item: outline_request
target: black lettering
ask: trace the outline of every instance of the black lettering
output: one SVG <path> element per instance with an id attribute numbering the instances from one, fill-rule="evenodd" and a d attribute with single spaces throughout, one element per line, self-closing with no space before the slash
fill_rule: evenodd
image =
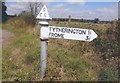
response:
<path id="1" fill-rule="evenodd" d="M 50 32 L 51 30 L 51 28 L 53 27 L 49 27 Z"/>
<path id="2" fill-rule="evenodd" d="M 61 34 L 61 38 L 64 38 L 64 34 Z"/>
<path id="3" fill-rule="evenodd" d="M 55 32 L 54 37 L 57 37 L 59 35 L 56 33 Z"/>
<path id="4" fill-rule="evenodd" d="M 45 8 L 43 8 L 43 12 L 45 12 Z"/>
<path id="5" fill-rule="evenodd" d="M 88 35 L 92 34 L 91 33 L 90 29 L 89 31 L 88 29 Z"/>
<path id="6" fill-rule="evenodd" d="M 64 34 L 53 33 L 49 33 L 49 37 L 58 38 L 64 38 Z"/>
<path id="7" fill-rule="evenodd" d="M 79 34 L 86 34 L 86 29 L 85 31 L 83 30 L 79 30 Z"/>
<path id="8" fill-rule="evenodd" d="M 80 30 L 76 29 L 76 34 L 79 34 L 79 31 Z"/>
<path id="9" fill-rule="evenodd" d="M 81 31 L 85 34 L 86 34 L 86 30 L 84 31 L 85 30 Z"/>
<path id="10" fill-rule="evenodd" d="M 61 32 L 65 33 L 67 31 L 65 30 L 67 29 L 63 28 L 62 27 Z"/>
<path id="11" fill-rule="evenodd" d="M 64 34 L 57 34 L 57 37 L 62 38 L 64 38 Z"/>
<path id="12" fill-rule="evenodd" d="M 73 32 L 73 34 L 76 34 L 76 29 L 74 29 Z"/>
<path id="13" fill-rule="evenodd" d="M 87 35 L 85 40 L 90 40 L 90 37 L 88 36 Z"/>
<path id="14" fill-rule="evenodd" d="M 40 17 L 42 17 L 42 13 L 40 13 Z"/>
<path id="15" fill-rule="evenodd" d="M 60 29 L 58 28 L 56 28 L 56 32 L 60 32 Z"/>
<path id="16" fill-rule="evenodd" d="M 53 29 L 53 33 L 54 32 L 56 28 L 51 28 Z"/>
<path id="17" fill-rule="evenodd" d="M 68 29 L 68 33 L 71 32 L 69 33 L 74 33 L 73 30 L 74 29 Z"/>
<path id="18" fill-rule="evenodd" d="M 55 35 L 53 33 L 49 33 L 49 36 L 52 37 Z"/>

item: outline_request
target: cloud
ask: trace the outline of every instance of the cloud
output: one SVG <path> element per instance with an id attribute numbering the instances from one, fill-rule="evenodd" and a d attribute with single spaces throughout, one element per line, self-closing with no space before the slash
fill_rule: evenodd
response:
<path id="1" fill-rule="evenodd" d="M 104 8 L 100 9 L 97 9 L 96 12 L 103 13 L 109 13 L 107 12 L 111 13 L 115 11 L 115 10 L 108 8 Z"/>
<path id="2" fill-rule="evenodd" d="M 67 17 L 68 15 L 67 16 L 68 13 L 66 12 L 71 11 L 68 9 L 70 8 L 66 6 L 66 3 L 53 3 L 55 2 L 51 3 L 48 5 L 47 5 L 50 16 L 53 17 L 59 18 L 62 17 Z"/>
<path id="3" fill-rule="evenodd" d="M 78 11 L 70 12 L 70 13 L 73 18 L 76 18 L 79 19 L 77 18 L 82 19 L 80 18 L 87 19 L 94 19 L 95 17 L 94 12 L 90 10 L 80 10 L 82 11 Z"/>
<path id="4" fill-rule="evenodd" d="M 70 11 L 69 8 L 65 8 L 58 6 L 58 7 L 53 9 L 53 8 L 49 10 L 49 13 L 51 17 L 61 18 L 62 17 L 68 17 L 69 11 Z"/>
<path id="5" fill-rule="evenodd" d="M 23 11 L 29 10 L 28 9 L 28 3 L 26 2 L 27 3 L 23 2 L 8 2 L 7 4 L 6 2 L 7 10 L 6 12 L 11 15 L 18 14 Z"/>
<path id="6" fill-rule="evenodd" d="M 79 3 L 81 5 L 85 5 L 85 2 L 87 1 L 83 0 L 69 0 L 68 1 L 70 4 L 74 4 Z"/>
<path id="7" fill-rule="evenodd" d="M 102 9 L 97 9 L 93 12 L 95 12 L 94 16 L 95 15 L 99 18 L 103 20 L 113 20 L 118 18 L 118 9 L 110 8 L 100 8 Z"/>
<path id="8" fill-rule="evenodd" d="M 43 0 L 45 1 L 41 0 L 5 0 L 8 2 L 37 2 L 35 1 L 40 2 L 51 2 L 53 0 Z"/>
<path id="9" fill-rule="evenodd" d="M 60 3 L 62 4 L 58 4 L 54 7 L 57 8 L 63 8 L 64 6 L 64 4 Z"/>

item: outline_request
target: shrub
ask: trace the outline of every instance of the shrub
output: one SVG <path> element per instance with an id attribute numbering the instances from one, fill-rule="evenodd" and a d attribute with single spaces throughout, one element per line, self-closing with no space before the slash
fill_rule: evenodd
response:
<path id="1" fill-rule="evenodd" d="M 103 70 L 102 69 L 99 75 L 100 79 L 100 80 L 107 81 L 117 81 L 118 79 L 118 70 L 116 70 L 108 67 Z"/>
<path id="2" fill-rule="evenodd" d="M 36 18 L 31 14 L 24 14 L 19 16 L 21 20 L 22 19 L 27 25 L 31 25 L 34 26 L 36 22 Z"/>

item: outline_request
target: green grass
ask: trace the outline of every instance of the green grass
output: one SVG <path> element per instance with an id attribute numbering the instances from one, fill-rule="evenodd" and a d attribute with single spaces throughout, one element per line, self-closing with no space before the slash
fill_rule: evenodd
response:
<path id="1" fill-rule="evenodd" d="M 101 79 L 99 80 L 108 81 L 118 81 L 118 77 L 119 79 L 118 74 L 118 70 L 114 69 L 110 67 L 107 67 L 103 70 L 101 70 L 100 77 Z"/>
<path id="2" fill-rule="evenodd" d="M 99 80 L 99 72 L 103 72 L 105 73 L 103 77 L 107 75 L 107 79 L 104 80 L 117 80 L 117 76 L 118 72 L 115 70 L 110 68 L 109 65 L 105 65 L 103 64 L 100 62 L 102 54 L 100 45 L 101 46 L 107 47 L 107 45 L 109 41 L 104 41 L 107 28 L 110 27 L 110 24 L 93 24 L 92 22 L 93 26 L 91 27 L 88 26 L 92 23 L 78 23 L 74 22 L 70 24 L 64 23 L 66 22 L 61 22 L 57 24 L 54 22 L 50 22 L 50 25 L 53 25 L 67 27 L 73 27 L 80 28 L 78 27 L 85 28 L 90 28 L 95 30 L 95 31 L 99 36 L 98 38 L 91 42 L 84 42 L 72 40 L 54 39 L 49 39 L 48 48 L 47 66 L 46 73 L 46 77 L 42 80 L 53 80 L 51 81 L 59 80 L 68 81 L 72 80 L 89 81 L 95 81 Z M 6 29 L 15 34 L 15 37 L 9 40 L 9 44 L 4 48 L 2 53 L 3 55 L 3 61 L 2 65 L 3 69 L 2 68 L 3 76 L 3 80 L 13 80 L 28 81 L 32 80 L 39 81 L 41 80 L 40 73 L 40 48 L 39 31 L 39 27 L 35 26 L 36 31 L 35 31 L 33 35 L 33 27 L 24 25 L 16 28 L 17 24 L 15 21 L 8 23 L 3 24 L 3 29 Z M 108 58 L 109 58 L 110 52 L 106 51 L 102 53 L 107 53 L 104 55 L 108 55 L 107 59 Z M 102 69 L 101 65 L 104 65 Z"/>
<path id="3" fill-rule="evenodd" d="M 83 52 L 81 48 L 82 43 L 78 41 L 63 40 L 51 39 L 50 38 L 50 43 L 48 47 L 48 61 L 52 59 L 52 63 L 53 61 L 55 66 L 51 66 L 48 66 L 48 70 L 50 70 L 52 68 L 54 71 L 59 72 L 55 67 L 56 66 L 57 67 L 59 68 L 57 69 L 61 68 L 62 65 L 64 69 L 64 71 L 67 71 L 67 74 L 65 78 L 64 77 L 59 80 L 70 80 L 69 78 L 73 79 L 74 80 L 79 80 L 88 81 L 92 79 L 93 78 L 86 73 L 86 69 L 91 70 L 92 67 L 95 68 L 95 65 L 91 63 L 93 62 L 86 57 L 86 58 L 82 59 L 82 57 L 83 55 L 84 57 Z M 52 80 L 58 77 L 59 79 L 59 76 L 55 74 L 52 72 L 53 73 L 48 73 L 48 75 L 53 75 Z M 52 65 L 51 64 L 51 62 L 48 62 L 48 65 Z M 82 48 L 86 49 L 88 48 L 84 47 Z M 94 68 L 93 70 L 95 70 Z M 65 42 L 66 41 L 68 42 Z M 89 58 L 89 55 L 88 56 Z M 95 76 L 95 73 L 94 74 Z M 75 77 L 72 77 L 73 76 Z"/>
<path id="4" fill-rule="evenodd" d="M 26 73 L 28 72 L 29 75 L 29 71 L 31 72 L 32 67 L 35 68 L 36 68 L 37 65 L 37 68 L 38 70 L 35 71 L 39 71 L 38 62 L 40 61 L 38 60 L 40 56 L 39 53 L 40 55 L 40 49 L 39 51 L 40 46 L 39 41 L 39 36 L 37 39 L 37 34 L 38 34 L 40 33 L 35 33 L 33 36 L 33 33 L 28 32 L 28 29 L 30 28 L 17 28 L 13 26 L 8 23 L 7 25 L 7 23 L 3 25 L 3 29 L 6 29 L 13 33 L 14 33 L 15 37 L 9 40 L 10 41 L 8 45 L 4 48 L 2 53 L 3 55 L 3 61 L 2 65 L 3 69 L 2 68 L 3 74 L 3 80 L 30 80 L 26 77 L 28 76 L 29 77 Z M 34 67 L 35 64 L 36 66 Z M 36 63 L 37 61 L 37 64 Z"/>

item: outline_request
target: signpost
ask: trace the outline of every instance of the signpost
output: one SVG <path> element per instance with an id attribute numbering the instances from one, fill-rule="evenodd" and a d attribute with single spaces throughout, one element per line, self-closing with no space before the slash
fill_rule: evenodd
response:
<path id="1" fill-rule="evenodd" d="M 41 31 L 40 35 L 41 45 L 41 77 L 44 77 L 45 75 L 46 64 L 47 52 L 47 42 L 49 38 L 56 38 L 69 39 L 76 40 L 87 41 L 91 41 L 96 38 L 97 38 L 97 35 L 93 30 L 89 29 L 73 28 L 63 27 L 49 26 L 48 20 L 51 19 L 48 13 L 48 11 L 45 5 L 44 5 L 40 12 L 36 18 L 39 19 L 40 19 L 39 25 L 40 23 L 41 27 Z"/>
<path id="2" fill-rule="evenodd" d="M 42 31 L 44 32 L 40 33 L 40 39 L 41 43 L 40 41 L 41 51 L 40 55 L 41 57 L 40 56 L 41 62 L 41 71 L 40 74 L 41 72 L 41 77 L 44 77 L 45 75 L 46 64 L 47 60 L 46 62 L 47 58 L 47 45 L 48 37 L 43 37 L 44 34 L 49 33 L 47 32 L 49 24 L 47 20 L 51 19 L 49 16 L 48 11 L 45 5 L 44 5 L 40 12 L 36 18 L 39 19 L 40 19 L 39 25 L 40 23 L 41 27 L 41 31 Z M 44 28 L 45 31 L 43 31 Z"/>

